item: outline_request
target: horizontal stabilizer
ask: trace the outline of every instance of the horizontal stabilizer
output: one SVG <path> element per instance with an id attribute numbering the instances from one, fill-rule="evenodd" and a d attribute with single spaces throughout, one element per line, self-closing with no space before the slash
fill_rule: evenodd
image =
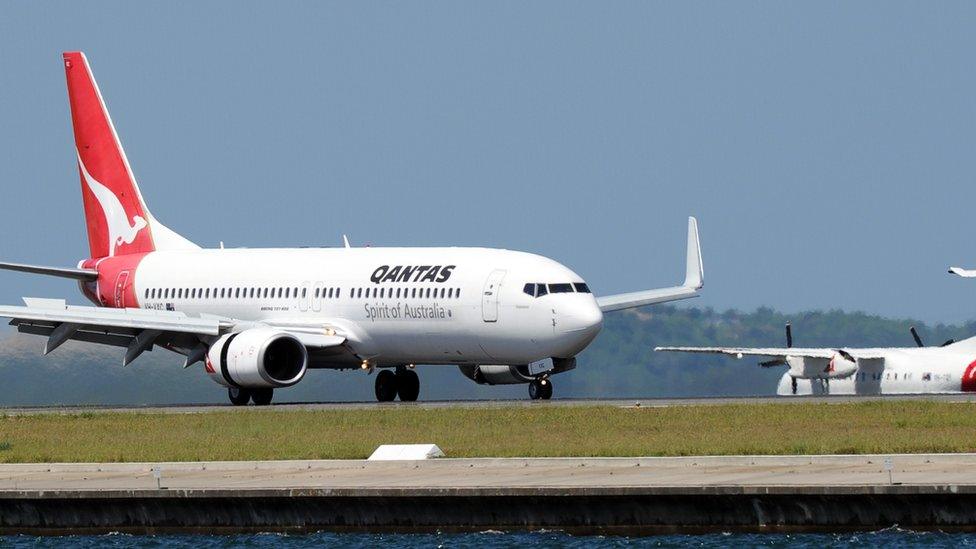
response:
<path id="1" fill-rule="evenodd" d="M 0 262 L 0 269 L 59 277 L 87 281 L 92 281 L 97 279 L 98 275 L 97 271 L 89 269 L 69 268 L 52 267 L 14 263 Z"/>

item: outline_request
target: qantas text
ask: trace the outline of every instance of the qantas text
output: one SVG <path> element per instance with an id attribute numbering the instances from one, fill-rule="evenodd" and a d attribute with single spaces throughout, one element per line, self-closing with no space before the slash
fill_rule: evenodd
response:
<path id="1" fill-rule="evenodd" d="M 435 282 L 442 283 L 448 281 L 456 265 L 440 266 L 404 266 L 398 265 L 394 266 L 384 265 L 375 269 L 370 278 L 373 283 L 378 284 L 385 282 Z"/>

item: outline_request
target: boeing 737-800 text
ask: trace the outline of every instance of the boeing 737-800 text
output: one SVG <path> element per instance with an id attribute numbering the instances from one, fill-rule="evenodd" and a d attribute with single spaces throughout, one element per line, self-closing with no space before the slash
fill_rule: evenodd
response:
<path id="1" fill-rule="evenodd" d="M 184 367 L 201 361 L 212 380 L 226 387 L 233 404 L 269 404 L 275 389 L 297 384 L 310 368 L 379 370 L 374 381 L 377 400 L 416 400 L 421 388 L 415 364 L 455 365 L 474 382 L 490 384 L 528 384 L 531 398 L 550 398 L 552 391 L 551 376 L 575 368 L 575 358 L 599 333 L 605 312 L 694 297 L 703 284 L 696 220 L 689 217 L 686 277 L 682 286 L 595 298 L 582 278 L 558 262 L 533 254 L 498 249 L 454 248 L 215 249 L 203 249 L 158 222 L 146 207 L 85 56 L 78 51 L 63 54 L 91 256 L 74 269 L 3 263 L 0 268 L 77 279 L 84 295 L 98 307 L 68 306 L 64 300 L 25 298 L 25 306 L 0 306 L 0 316 L 9 317 L 20 332 L 46 336 L 48 353 L 69 339 L 124 347 L 124 365 L 156 346 L 185 355 Z"/>

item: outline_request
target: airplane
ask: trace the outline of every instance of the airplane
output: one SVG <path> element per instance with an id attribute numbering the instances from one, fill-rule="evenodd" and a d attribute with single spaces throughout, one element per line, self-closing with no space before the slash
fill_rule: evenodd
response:
<path id="1" fill-rule="evenodd" d="M 656 347 L 654 351 L 725 354 L 740 359 L 746 356 L 770 357 L 758 364 L 762 367 L 788 367 L 777 386 L 777 395 L 859 395 L 953 393 L 976 392 L 976 336 L 957 342 L 950 340 L 937 347 L 926 347 L 914 327 L 909 328 L 917 347 L 899 348 L 801 348 L 793 347 L 791 324 L 786 324 L 786 348 L 696 347 Z"/>
<path id="2" fill-rule="evenodd" d="M 416 401 L 421 389 L 415 365 L 456 365 L 463 375 L 480 384 L 527 384 L 531 399 L 551 399 L 553 388 L 550 377 L 576 368 L 576 357 L 600 332 L 604 313 L 699 296 L 704 281 L 696 218 L 689 216 L 685 280 L 680 286 L 595 297 L 581 276 L 552 259 L 518 251 L 464 247 L 418 248 L 351 247 L 346 238 L 341 248 L 223 249 L 203 249 L 165 226 L 149 212 L 84 53 L 67 51 L 63 56 L 91 256 L 72 269 L 0 262 L 3 269 L 77 280 L 82 294 L 96 306 L 69 306 L 64 299 L 24 298 L 25 306 L 1 306 L 0 311 L 19 332 L 47 337 L 45 355 L 69 340 L 124 347 L 123 367 L 156 346 L 184 355 L 183 368 L 201 361 L 210 379 L 226 388 L 233 405 L 270 405 L 274 390 L 300 383 L 309 368 L 376 371 L 375 392 L 377 401 Z"/>

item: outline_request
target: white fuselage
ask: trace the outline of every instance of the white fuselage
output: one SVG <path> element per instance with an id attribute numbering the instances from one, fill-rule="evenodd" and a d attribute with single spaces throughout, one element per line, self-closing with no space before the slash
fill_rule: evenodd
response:
<path id="1" fill-rule="evenodd" d="M 826 380 L 818 379 L 797 379 L 796 395 L 825 394 L 854 395 L 948 393 L 976 391 L 976 352 L 970 342 L 966 341 L 945 347 L 928 347 L 883 350 L 885 357 L 883 361 L 858 361 L 858 368 L 850 377 Z M 787 373 L 780 379 L 777 389 L 777 395 L 793 395 L 791 376 Z"/>
<path id="2" fill-rule="evenodd" d="M 131 284 L 135 301 L 107 305 L 172 310 L 281 325 L 318 326 L 337 329 L 346 336 L 357 360 L 368 360 L 378 365 L 421 364 L 526 364 L 549 357 L 571 358 L 588 345 L 602 327 L 602 312 L 577 273 L 552 260 L 528 253 L 482 248 L 311 248 L 307 249 L 231 249 L 152 252 L 146 255 L 119 285 Z M 523 291 L 526 284 L 569 285 L 570 290 L 537 297 Z M 350 357 L 337 357 L 312 366 L 347 368 Z M 549 287 L 566 290 L 566 286 Z"/>

